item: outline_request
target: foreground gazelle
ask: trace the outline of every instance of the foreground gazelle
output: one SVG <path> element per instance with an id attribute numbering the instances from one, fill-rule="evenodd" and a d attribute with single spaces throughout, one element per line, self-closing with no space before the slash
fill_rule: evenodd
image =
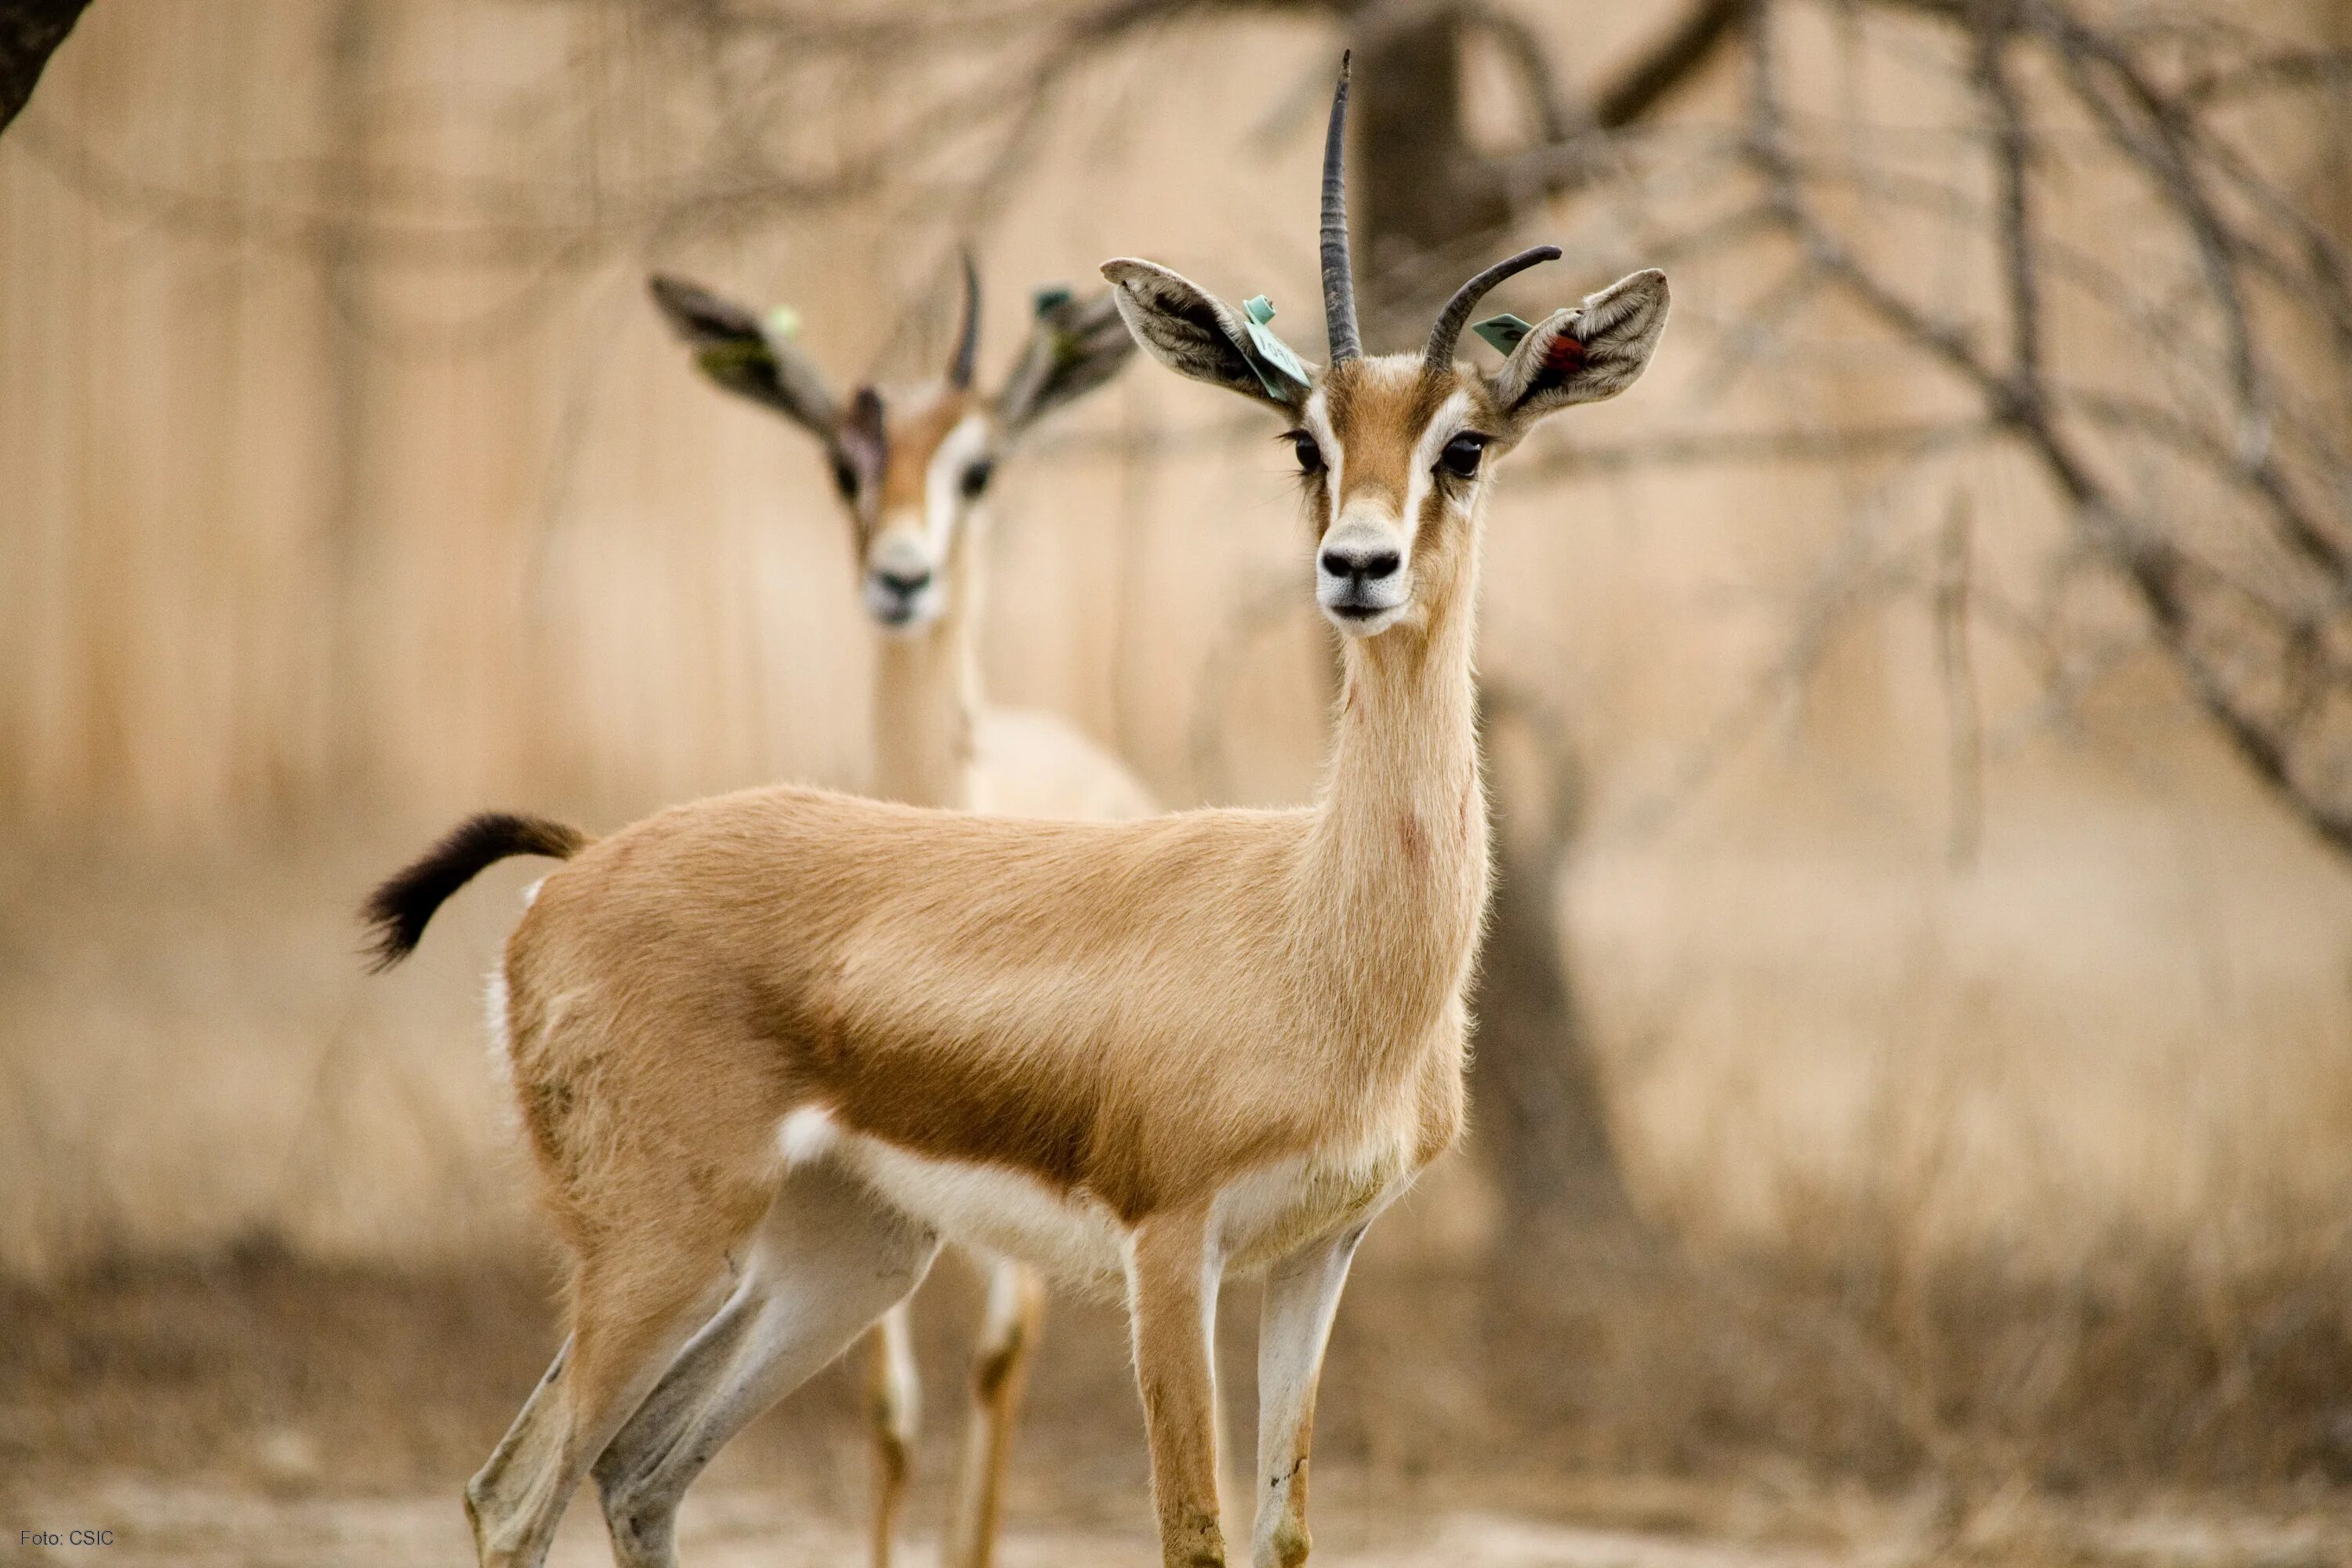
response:
<path id="1" fill-rule="evenodd" d="M 857 390 L 845 406 L 834 399 L 823 374 L 778 318 L 763 319 L 689 282 L 657 276 L 650 285 L 656 302 L 713 381 L 783 414 L 823 443 L 851 521 L 866 607 L 883 633 L 877 650 L 872 702 L 876 795 L 910 805 L 1079 820 L 1149 816 L 1157 805 L 1119 763 L 1054 715 L 982 705 L 974 637 L 982 504 L 1000 461 L 1043 416 L 1106 384 L 1131 357 L 1135 346 L 1108 292 L 1081 303 L 1063 289 L 1041 293 L 1031 341 L 1005 384 L 992 397 L 974 391 L 980 310 L 978 275 L 965 258 L 962 322 L 945 373 L 920 387 Z M 972 1407 L 947 1537 L 947 1568 L 986 1568 L 991 1557 L 1006 1454 L 1042 1310 L 1042 1289 L 1028 1268 L 994 1259 L 971 1379 Z M 870 1342 L 867 1408 L 877 1458 L 872 1563 L 887 1568 L 897 1509 L 906 1483 L 919 1402 L 904 1301 L 885 1312 Z M 635 1450 L 626 1432 L 596 1468 L 608 1500 L 628 1495 L 625 1456 Z M 721 1310 L 740 1316 L 755 1309 L 750 1293 Z"/>
<path id="2" fill-rule="evenodd" d="M 1290 1568 L 1307 1555 L 1305 1498 L 1314 1386 L 1346 1270 L 1369 1222 L 1455 1137 L 1463 1120 L 1465 1005 L 1487 880 L 1487 833 L 1474 719 L 1473 630 L 1487 462 L 1554 409 L 1621 392 L 1643 368 L 1667 313 L 1663 276 L 1641 272 L 1528 329 L 1492 374 L 1456 363 L 1458 333 L 1493 283 L 1557 251 L 1528 251 L 1465 284 L 1418 354 L 1364 358 L 1357 339 L 1339 167 L 1344 76 L 1327 146 L 1322 247 L 1330 365 L 1312 371 L 1264 330 L 1173 273 L 1139 260 L 1107 264 L 1122 314 L 1147 349 L 1179 371 L 1270 405 L 1290 418 L 1314 531 L 1317 602 L 1345 635 L 1345 682 L 1326 780 L 1313 806 L 1291 811 L 1213 810 L 1103 825 L 984 818 L 779 787 L 669 810 L 593 845 L 575 829 L 523 816 L 479 816 L 379 889 L 371 906 L 387 961 L 409 952 L 436 905 L 483 865 L 509 853 L 563 857 L 507 944 L 504 1020 L 518 1097 L 551 1217 L 573 1252 L 569 1342 L 467 1495 L 483 1563 L 540 1563 L 566 1499 L 617 1436 L 614 1545 L 628 1563 L 667 1563 L 678 1483 L 764 1405 L 835 1357 L 919 1280 L 944 1237 L 1003 1251 L 1068 1279 L 1125 1286 L 1165 1563 L 1222 1566 L 1212 1331 L 1218 1282 L 1234 1269 L 1265 1268 L 1255 1561 Z M 701 1326 L 719 1301 L 758 1282 L 759 1306 Z"/>

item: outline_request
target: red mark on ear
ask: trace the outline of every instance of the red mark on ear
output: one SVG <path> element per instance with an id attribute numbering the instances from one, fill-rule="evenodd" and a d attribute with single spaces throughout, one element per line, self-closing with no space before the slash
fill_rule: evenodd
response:
<path id="1" fill-rule="evenodd" d="M 1586 347 L 1582 341 L 1564 331 L 1555 338 L 1545 357 L 1544 371 L 1545 377 L 1563 379 L 1583 367 L 1586 361 Z"/>

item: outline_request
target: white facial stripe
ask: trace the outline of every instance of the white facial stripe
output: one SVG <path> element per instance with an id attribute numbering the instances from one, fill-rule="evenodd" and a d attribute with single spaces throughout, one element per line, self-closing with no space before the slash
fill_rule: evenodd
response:
<path id="1" fill-rule="evenodd" d="M 1326 492 L 1336 501 L 1341 491 L 1345 453 L 1329 422 L 1325 389 L 1318 386 L 1310 396 L 1303 414 L 1304 425 L 1318 441 L 1327 469 Z"/>
<path id="2" fill-rule="evenodd" d="M 926 538 L 934 558 L 944 562 L 957 521 L 966 507 L 961 489 L 962 476 L 972 461 L 985 454 L 990 444 L 989 421 L 978 412 L 967 415 L 944 437 L 929 465 L 925 485 Z"/>
<path id="3" fill-rule="evenodd" d="M 1415 469 L 1424 474 L 1432 468 L 1447 444 L 1465 428 L 1465 416 L 1469 400 L 1467 391 L 1456 390 L 1432 417 L 1416 443 L 1413 463 Z"/>
<path id="4" fill-rule="evenodd" d="M 1418 527 L 1423 503 L 1434 481 L 1432 470 L 1447 444 L 1462 431 L 1468 404 L 1467 393 L 1457 389 L 1434 414 L 1415 444 L 1400 526 L 1410 542 Z"/>

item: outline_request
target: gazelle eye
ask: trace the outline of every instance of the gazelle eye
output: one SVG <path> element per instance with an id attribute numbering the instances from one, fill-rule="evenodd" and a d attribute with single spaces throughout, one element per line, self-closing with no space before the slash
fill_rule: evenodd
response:
<path id="1" fill-rule="evenodd" d="M 856 500 L 858 488 L 858 476 L 855 468 L 845 457 L 836 456 L 833 461 L 833 475 L 838 490 L 845 500 Z"/>
<path id="2" fill-rule="evenodd" d="M 982 458 L 971 464 L 963 470 L 960 481 L 961 493 L 967 500 L 977 499 L 986 490 L 992 478 L 993 463 L 992 459 Z"/>
<path id="3" fill-rule="evenodd" d="M 1286 432 L 1286 438 L 1292 442 L 1296 458 L 1302 474 L 1311 476 L 1322 472 L 1325 466 L 1318 443 L 1310 432 L 1302 428 Z"/>
<path id="4" fill-rule="evenodd" d="M 1478 473 L 1484 452 L 1491 438 L 1480 433 L 1465 431 L 1454 437 L 1444 447 L 1435 466 L 1439 474 L 1465 479 L 1475 479 Z"/>

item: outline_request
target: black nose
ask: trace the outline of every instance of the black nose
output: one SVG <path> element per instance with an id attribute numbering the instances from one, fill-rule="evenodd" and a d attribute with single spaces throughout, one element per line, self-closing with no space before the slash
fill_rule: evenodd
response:
<path id="1" fill-rule="evenodd" d="M 1393 550 L 1379 549 L 1357 552 L 1334 549 L 1324 552 L 1320 558 L 1321 568 L 1328 575 L 1357 581 L 1379 581 L 1394 574 L 1401 566 L 1401 555 Z"/>
<path id="2" fill-rule="evenodd" d="M 911 599 L 931 583 L 933 574 L 928 570 L 913 575 L 903 575 L 885 571 L 877 571 L 876 579 L 886 588 L 902 599 Z"/>

